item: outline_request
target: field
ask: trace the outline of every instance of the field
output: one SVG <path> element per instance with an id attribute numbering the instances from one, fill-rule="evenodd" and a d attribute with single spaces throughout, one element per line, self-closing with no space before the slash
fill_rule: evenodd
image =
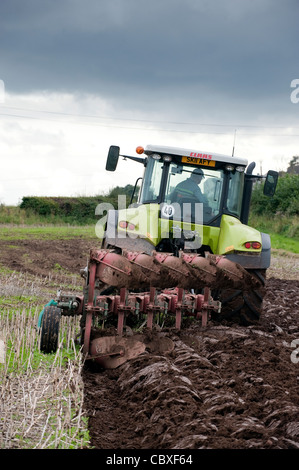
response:
<path id="1" fill-rule="evenodd" d="M 56 234 L 60 233 L 60 240 L 56 243 L 52 236 L 53 226 L 42 233 L 40 228 L 12 227 L 7 226 L 1 231 L 0 254 L 0 340 L 6 340 L 5 363 L 0 365 L 0 448 L 16 449 L 21 448 L 80 448 L 89 446 L 87 419 L 83 412 L 84 394 L 84 385 L 82 379 L 82 360 L 80 349 L 74 340 L 79 330 L 77 321 L 63 317 L 62 322 L 60 340 L 61 346 L 57 354 L 43 355 L 39 353 L 39 332 L 37 327 L 39 314 L 45 304 L 56 296 L 57 289 L 61 288 L 66 292 L 82 292 L 82 279 L 79 275 L 79 268 L 85 265 L 89 243 L 83 241 L 71 231 L 71 240 L 69 240 L 70 230 L 55 228 Z"/>
<path id="2" fill-rule="evenodd" d="M 86 227 L 62 227 L 58 234 L 57 227 L 13 227 L 9 225 L 1 228 L 0 247 L 0 335 L 6 344 L 6 360 L 0 367 L 0 448 L 36 448 L 160 449 L 299 449 L 299 299 L 299 255 L 277 250 L 273 251 L 272 265 L 267 274 L 267 291 L 262 319 L 258 326 L 248 327 L 210 322 L 206 329 L 196 326 L 171 334 L 175 345 L 174 351 L 167 355 L 147 353 L 112 371 L 101 371 L 82 364 L 80 349 L 74 340 L 78 329 L 77 321 L 65 319 L 61 329 L 61 347 L 57 354 L 45 356 L 39 353 L 37 322 L 39 313 L 44 304 L 55 297 L 57 289 L 62 288 L 64 292 L 82 292 L 82 284 L 78 269 L 85 267 L 89 248 L 99 244 L 92 230 Z"/>

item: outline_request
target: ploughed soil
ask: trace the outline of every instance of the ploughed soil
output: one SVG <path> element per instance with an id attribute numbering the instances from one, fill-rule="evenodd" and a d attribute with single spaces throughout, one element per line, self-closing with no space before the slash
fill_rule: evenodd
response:
<path id="1" fill-rule="evenodd" d="M 211 321 L 206 328 L 193 324 L 182 331 L 166 331 L 174 344 L 174 350 L 168 353 L 160 353 L 155 350 L 146 350 L 139 356 L 114 369 L 104 370 L 94 365 L 86 365 L 83 371 L 86 413 L 89 418 L 89 429 L 92 447 L 101 449 L 299 449 L 299 255 L 283 256 L 274 253 L 272 265 L 267 274 L 267 291 L 264 302 L 264 310 L 259 324 L 248 327 L 225 323 L 221 324 Z M 47 276 L 58 264 L 64 270 L 76 274 L 86 263 L 90 242 L 81 240 L 51 240 L 13 241 L 14 248 L 8 242 L 0 241 L 0 263 L 13 269 Z"/>
<path id="2" fill-rule="evenodd" d="M 90 419 L 91 442 L 96 448 L 109 449 L 284 449 L 299 448 L 299 281 L 270 278 L 267 282 L 267 291 L 263 316 L 258 326 L 244 327 L 210 322 L 205 329 L 198 327 L 188 328 L 170 336 L 176 346 L 170 354 L 160 354 L 147 352 L 116 369 L 99 372 L 95 370 L 84 370 L 86 405 Z"/>

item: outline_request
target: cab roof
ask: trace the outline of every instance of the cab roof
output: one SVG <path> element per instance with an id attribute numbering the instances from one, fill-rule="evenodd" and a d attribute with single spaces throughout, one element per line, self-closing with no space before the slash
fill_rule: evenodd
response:
<path id="1" fill-rule="evenodd" d="M 144 152 L 145 154 L 150 155 L 153 153 L 182 156 L 189 157 L 197 159 L 201 159 L 214 160 L 220 162 L 230 163 L 243 166 L 247 166 L 249 160 L 245 159 L 212 152 L 203 151 L 192 149 L 188 149 L 176 147 L 172 147 L 155 145 L 146 145 Z"/>

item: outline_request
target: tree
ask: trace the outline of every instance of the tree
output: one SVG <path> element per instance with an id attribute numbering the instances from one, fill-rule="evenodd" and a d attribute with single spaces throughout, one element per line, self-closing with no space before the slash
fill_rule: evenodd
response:
<path id="1" fill-rule="evenodd" d="M 299 156 L 293 156 L 292 160 L 289 163 L 289 165 L 287 169 L 287 173 L 292 174 L 299 174 Z"/>
<path id="2" fill-rule="evenodd" d="M 252 213 L 258 215 L 274 215 L 279 212 L 291 216 L 299 214 L 299 174 L 291 174 L 285 173 L 283 176 L 279 177 L 275 195 L 272 197 L 266 197 L 263 193 L 263 185 L 255 185 L 252 194 L 251 207 Z"/>

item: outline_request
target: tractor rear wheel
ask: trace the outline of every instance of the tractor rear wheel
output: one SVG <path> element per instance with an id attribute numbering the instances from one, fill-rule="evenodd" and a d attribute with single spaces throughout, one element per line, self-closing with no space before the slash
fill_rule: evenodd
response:
<path id="1" fill-rule="evenodd" d="M 54 306 L 46 306 L 43 313 L 41 330 L 40 347 L 40 351 L 44 353 L 51 353 L 56 352 L 58 347 L 59 329 L 60 322 L 61 316 L 61 310 Z"/>
<path id="2" fill-rule="evenodd" d="M 221 300 L 221 313 L 214 317 L 217 320 L 226 320 L 235 322 L 247 326 L 258 323 L 262 310 L 265 291 L 266 270 L 248 270 L 249 273 L 257 280 L 259 284 L 257 288 L 253 290 L 247 290 L 229 289 L 217 291 L 214 294 L 214 299 Z"/>

